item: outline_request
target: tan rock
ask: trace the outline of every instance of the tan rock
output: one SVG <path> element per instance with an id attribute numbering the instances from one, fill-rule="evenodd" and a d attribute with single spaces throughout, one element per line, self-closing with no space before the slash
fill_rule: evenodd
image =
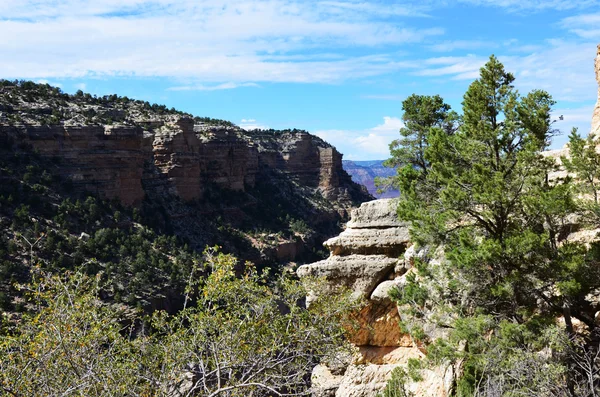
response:
<path id="1" fill-rule="evenodd" d="M 330 292 L 341 286 L 350 288 L 355 296 L 367 298 L 366 304 L 354 317 L 355 321 L 349 330 L 351 343 L 357 347 L 357 353 L 352 364 L 348 366 L 343 376 L 324 383 L 331 385 L 327 396 L 331 395 L 332 389 L 337 384 L 336 397 L 374 397 L 384 389 L 394 368 L 405 367 L 410 359 L 423 357 L 423 353 L 408 335 L 402 333 L 399 326 L 400 318 L 397 305 L 388 297 L 390 289 L 404 286 L 416 259 L 426 260 L 433 264 L 443 261 L 443 249 L 431 250 L 427 248 L 418 248 L 411 244 L 407 225 L 397 220 L 394 208 L 394 200 L 387 199 L 363 203 L 360 208 L 352 211 L 352 217 L 345 231 L 338 236 L 327 241 L 325 245 L 331 252 L 331 256 L 326 260 L 300 267 L 297 274 L 302 278 L 310 275 L 325 277 Z M 424 382 L 410 383 L 407 388 L 417 396 L 446 396 L 452 385 L 452 372 L 440 367 L 432 371 L 423 371 Z M 433 338 L 440 333 L 432 321 L 432 326 L 424 330 Z M 326 379 L 332 379 L 323 368 L 319 368 L 315 371 Z"/>
<path id="2" fill-rule="evenodd" d="M 600 45 L 598 45 L 598 49 L 597 54 L 595 61 L 595 69 L 596 79 L 598 83 L 598 99 L 594 111 L 592 118 L 592 123 L 591 132 L 597 136 L 600 135 Z"/>
<path id="3" fill-rule="evenodd" d="M 366 228 L 356 229 L 348 228 L 338 236 L 327 240 L 324 244 L 330 251 L 334 255 L 347 255 L 352 254 L 375 255 L 385 255 L 389 257 L 401 257 L 410 241 L 409 231 L 407 227 L 391 227 L 389 228 Z"/>
<path id="4" fill-rule="evenodd" d="M 332 256 L 325 260 L 311 264 L 301 266 L 297 271 L 298 277 L 323 277 L 327 282 L 332 292 L 341 287 L 345 287 L 350 288 L 356 298 L 365 297 L 369 297 L 372 292 L 380 282 L 386 279 L 396 266 L 398 259 L 387 257 L 383 255 L 350 255 L 348 256 Z"/>
<path id="5" fill-rule="evenodd" d="M 236 126 L 195 124 L 193 119 L 176 115 L 157 116 L 151 120 L 126 119 L 127 124 L 100 125 L 65 124 L 48 126 L 30 125 L 14 126 L 0 123 L 0 142 L 19 141 L 30 144 L 42 155 L 61 158 L 60 171 L 66 178 L 73 180 L 75 189 L 92 191 L 110 199 L 120 199 L 125 205 L 137 205 L 147 195 L 171 193 L 185 201 L 201 199 L 208 185 L 213 184 L 227 190 L 242 191 L 255 186 L 257 173 L 262 169 L 269 175 L 276 174 L 292 179 L 302 185 L 322 192 L 325 197 L 332 200 L 333 210 L 344 216 L 356 201 L 363 201 L 371 197 L 353 183 L 342 167 L 342 155 L 334 148 L 319 138 L 304 132 L 287 132 L 280 134 L 250 135 Z M 119 120 L 125 117 L 121 109 L 99 109 L 98 112 Z"/>
<path id="6" fill-rule="evenodd" d="M 413 345 L 411 338 L 407 335 L 402 333 L 399 326 L 400 317 L 398 313 L 398 309 L 394 303 L 389 300 L 385 303 L 371 301 L 356 314 L 354 318 L 357 322 L 351 330 L 350 342 L 356 346 L 361 347 L 369 346 L 386 347 L 411 346 Z"/>
<path id="7" fill-rule="evenodd" d="M 370 297 L 370 300 L 378 302 L 383 302 L 389 300 L 389 294 L 391 290 L 403 286 L 407 280 L 403 277 L 399 277 L 392 280 L 387 280 L 379 284 L 372 293 Z"/>
<path id="8" fill-rule="evenodd" d="M 311 391 L 313 397 L 334 397 L 343 379 L 343 374 L 334 375 L 330 369 L 324 365 L 317 365 L 313 370 L 311 376 L 311 384 L 312 386 Z"/>
<path id="9" fill-rule="evenodd" d="M 367 365 L 352 365 L 348 368 L 342 381 L 339 386 L 335 395 L 337 397 L 374 397 L 385 388 L 387 382 L 391 376 L 391 373 L 396 366 L 395 364 L 379 365 L 369 364 Z"/>
<path id="10" fill-rule="evenodd" d="M 363 202 L 359 208 L 352 210 L 351 219 L 347 224 L 347 228 L 359 229 L 362 228 L 380 228 L 401 227 L 405 227 L 406 223 L 400 221 L 397 216 L 394 205 L 396 201 L 395 199 L 380 199 L 364 203 Z"/>
<path id="11" fill-rule="evenodd" d="M 384 389 L 395 368 L 406 366 L 403 364 L 393 363 L 395 364 L 366 364 L 368 365 L 356 364 L 352 365 L 348 368 L 336 393 L 336 397 L 374 397 Z M 421 373 L 423 380 L 419 382 L 407 381 L 407 389 L 416 397 L 447 397 L 452 386 L 453 374 L 452 367 L 438 367 L 433 370 L 422 370 Z M 410 358 L 416 358 L 420 357 L 418 352 L 414 352 L 415 349 L 399 348 L 407 351 L 400 353 L 405 363 Z"/>

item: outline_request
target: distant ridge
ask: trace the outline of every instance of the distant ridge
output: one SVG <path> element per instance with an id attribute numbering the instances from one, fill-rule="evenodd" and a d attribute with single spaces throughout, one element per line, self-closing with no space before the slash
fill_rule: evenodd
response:
<path id="1" fill-rule="evenodd" d="M 382 193 L 381 194 L 377 193 L 377 188 L 374 183 L 375 177 L 387 177 L 395 175 L 396 171 L 395 168 L 388 168 L 383 165 L 384 160 L 359 161 L 343 160 L 342 163 L 344 169 L 351 177 L 353 181 L 366 187 L 369 192 L 370 193 L 377 198 L 393 198 L 399 196 L 399 191 L 395 190 L 389 190 Z"/>

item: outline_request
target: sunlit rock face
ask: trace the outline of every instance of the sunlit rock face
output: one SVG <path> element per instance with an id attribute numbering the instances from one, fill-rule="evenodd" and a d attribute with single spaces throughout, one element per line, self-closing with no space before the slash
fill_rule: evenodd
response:
<path id="1" fill-rule="evenodd" d="M 72 181 L 75 188 L 93 192 L 110 199 L 117 199 L 126 205 L 136 205 L 142 201 L 148 190 L 168 193 L 187 201 L 202 199 L 209 184 L 233 191 L 244 191 L 255 186 L 257 175 L 262 172 L 262 177 L 267 177 L 270 171 L 306 187 L 319 190 L 325 199 L 339 203 L 339 211 L 342 216 L 357 202 L 368 200 L 372 197 L 352 181 L 342 167 L 342 155 L 328 143 L 304 131 L 292 131 L 277 133 L 252 134 L 235 126 L 195 124 L 194 120 L 188 117 L 168 116 L 148 122 L 141 120 L 128 120 L 127 124 L 97 125 L 70 124 L 44 125 L 23 124 L 17 125 L 0 124 L 0 141 L 30 145 L 42 155 L 58 159 L 57 164 L 61 174 Z"/>
<path id="2" fill-rule="evenodd" d="M 423 357 L 422 347 L 415 345 L 409 336 L 401 332 L 399 324 L 400 318 L 397 306 L 388 296 L 390 290 L 405 283 L 407 275 L 413 271 L 412 264 L 415 256 L 423 255 L 424 250 L 415 250 L 411 243 L 407 224 L 398 221 L 393 200 L 383 199 L 364 203 L 357 209 L 353 210 L 345 231 L 325 243 L 331 254 L 328 259 L 299 267 L 298 274 L 301 278 L 311 276 L 323 277 L 326 281 L 329 292 L 334 292 L 341 287 L 349 288 L 355 297 L 366 299 L 366 304 L 355 316 L 358 327 L 352 330 L 351 342 L 356 348 L 355 355 L 344 368 L 332 370 L 323 365 L 316 367 L 312 377 L 315 396 L 362 397 L 374 396 L 384 388 L 394 368 L 407 365 L 409 359 Z M 445 396 L 452 385 L 452 371 L 445 368 L 437 368 L 431 371 L 424 371 L 424 381 L 408 385 L 415 396 Z M 316 297 L 308 295 L 308 304 Z"/>
<path id="3" fill-rule="evenodd" d="M 598 49 L 597 54 L 595 61 L 595 69 L 596 79 L 598 83 L 598 99 L 594 111 L 592 119 L 592 127 L 591 132 L 597 135 L 600 134 L 600 45 L 598 45 Z"/>

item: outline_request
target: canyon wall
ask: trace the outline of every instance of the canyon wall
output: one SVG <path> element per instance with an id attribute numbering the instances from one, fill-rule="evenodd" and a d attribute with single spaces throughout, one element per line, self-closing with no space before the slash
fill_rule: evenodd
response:
<path id="1" fill-rule="evenodd" d="M 195 124 L 192 118 L 173 117 L 151 123 L 132 125 L 64 125 L 39 126 L 33 125 L 0 125 L 0 140 L 13 143 L 30 145 L 43 156 L 55 158 L 61 174 L 71 180 L 75 188 L 91 191 L 110 199 L 118 199 L 127 205 L 137 205 L 142 201 L 148 189 L 155 191 L 165 190 L 186 202 L 201 199 L 207 186 L 213 184 L 224 189 L 239 191 L 254 187 L 258 173 L 271 170 L 278 172 L 304 186 L 319 190 L 327 200 L 348 201 L 348 209 L 353 198 L 352 194 L 360 196 L 359 201 L 369 196 L 353 184 L 342 167 L 342 156 L 337 150 L 318 138 L 303 131 L 292 131 L 275 134 L 251 134 L 234 126 L 219 126 Z"/>
<path id="2" fill-rule="evenodd" d="M 0 135 L 4 141 L 19 144 L 31 145 L 40 155 L 53 158 L 60 173 L 72 181 L 74 188 L 90 191 L 111 199 L 120 199 L 123 203 L 130 205 L 141 201 L 144 196 L 142 185 L 142 172 L 145 159 L 143 147 L 143 130 L 137 126 L 78 126 L 72 125 L 34 126 L 30 125 L 16 126 L 0 125 Z"/>
<path id="3" fill-rule="evenodd" d="M 345 231 L 324 243 L 331 253 L 329 259 L 299 267 L 297 274 L 302 278 L 313 276 L 324 278 L 331 293 L 343 286 L 350 289 L 356 298 L 366 299 L 366 304 L 356 316 L 358 330 L 353 330 L 350 342 L 356 347 L 355 353 L 345 366 L 330 368 L 321 364 L 314 369 L 312 378 L 315 397 L 371 397 L 383 390 L 394 368 L 407 366 L 409 358 L 423 357 L 423 349 L 400 330 L 398 306 L 387 296 L 391 289 L 404 284 L 408 275 L 414 271 L 413 262 L 415 257 L 429 256 L 431 260 L 439 260 L 440 253 L 430 253 L 424 250 L 417 251 L 411 243 L 407 225 L 398 220 L 391 199 L 382 199 L 363 203 L 359 208 L 352 211 L 351 219 Z M 453 381 L 452 368 L 439 368 L 423 371 L 424 381 L 409 384 L 409 389 L 417 396 L 447 396 Z M 309 295 L 306 300 L 309 304 L 316 297 Z"/>

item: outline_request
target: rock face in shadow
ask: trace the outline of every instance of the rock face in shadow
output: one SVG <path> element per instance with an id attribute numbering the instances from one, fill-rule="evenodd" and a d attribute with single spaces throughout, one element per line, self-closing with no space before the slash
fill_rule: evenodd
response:
<path id="1" fill-rule="evenodd" d="M 407 275 L 412 271 L 413 258 L 423 253 L 415 250 L 411 243 L 407 225 L 397 220 L 393 199 L 382 199 L 364 203 L 357 209 L 353 210 L 345 231 L 338 236 L 326 241 L 324 245 L 331 251 L 329 259 L 299 267 L 297 272 L 300 278 L 311 276 L 323 277 L 330 292 L 334 292 L 343 286 L 350 289 L 356 298 L 366 299 L 366 304 L 355 317 L 359 328 L 352 331 L 351 342 L 356 348 L 356 353 L 346 368 L 332 370 L 323 365 L 316 367 L 313 373 L 314 396 L 363 397 L 374 396 L 384 389 L 393 369 L 399 366 L 406 366 L 410 358 L 423 357 L 421 346 L 416 346 L 408 335 L 402 333 L 399 324 L 400 318 L 397 305 L 387 296 L 390 290 L 405 283 Z M 453 380 L 453 372 L 445 367 L 429 371 L 423 371 L 424 381 L 408 385 L 410 389 L 417 396 L 447 396 Z M 307 296 L 308 304 L 316 297 Z M 436 330 L 430 330 L 433 335 Z"/>
<path id="2" fill-rule="evenodd" d="M 145 155 L 143 145 L 143 130 L 138 126 L 71 126 L 67 125 L 35 126 L 30 125 L 10 126 L 0 124 L 0 136 L 5 141 L 10 141 L 19 144 L 29 144 L 42 155 L 55 159 L 63 176 L 72 181 L 74 188 L 90 191 L 110 199 L 118 199 L 127 205 L 138 203 L 143 199 L 142 176 Z"/>

